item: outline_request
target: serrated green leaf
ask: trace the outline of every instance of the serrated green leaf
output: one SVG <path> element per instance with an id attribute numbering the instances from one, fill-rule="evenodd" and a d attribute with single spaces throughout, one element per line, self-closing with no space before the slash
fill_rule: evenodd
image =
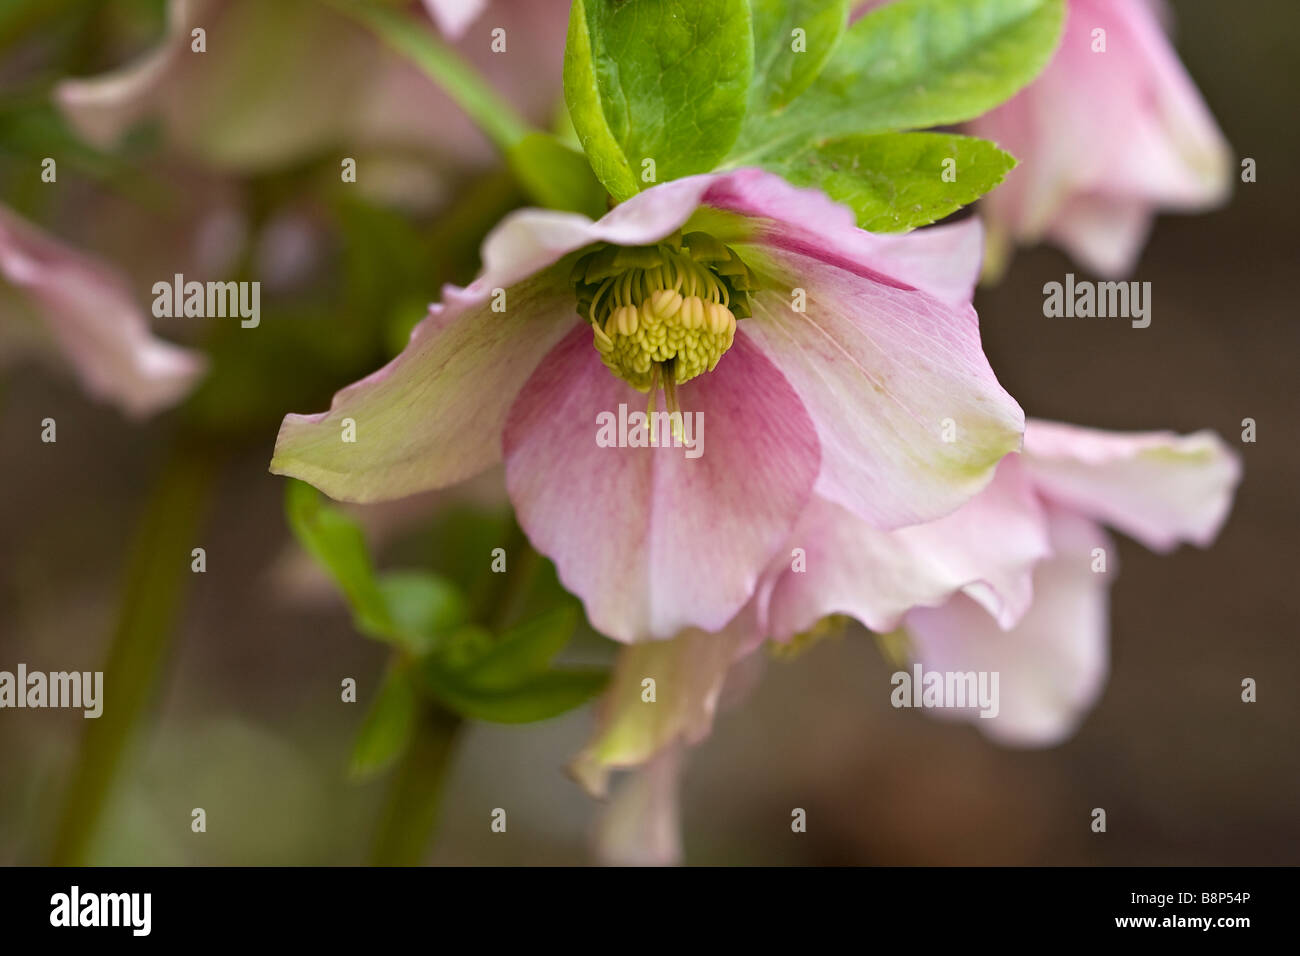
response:
<path id="1" fill-rule="evenodd" d="M 849 8 L 849 0 L 750 0 L 754 38 L 754 74 L 750 93 L 747 124 L 785 107 L 811 84 L 829 59 L 845 29 Z"/>
<path id="2" fill-rule="evenodd" d="M 805 144 L 842 136 L 932 127 L 967 121 L 1003 103 L 1034 78 L 1050 59 L 1059 39 L 1064 16 L 1063 0 L 896 0 L 862 18 L 847 31 L 830 61 L 799 99 L 781 114 L 747 125 L 727 165 L 745 165 Z"/>
<path id="3" fill-rule="evenodd" d="M 606 210 L 606 193 L 583 153 L 572 148 L 554 136 L 540 132 L 527 135 L 509 150 L 507 156 L 511 169 L 530 197 L 548 208 L 580 212 L 592 218 L 599 218 Z"/>
<path id="4" fill-rule="evenodd" d="M 468 602 L 458 587 L 446 579 L 424 571 L 412 570 L 385 573 L 379 580 L 379 589 L 386 604 L 393 626 L 390 635 L 417 656 L 428 653 L 437 645 L 439 637 L 448 630 L 464 624 L 469 618 Z"/>
<path id="5" fill-rule="evenodd" d="M 564 94 L 574 128 L 596 175 L 618 202 L 653 184 L 713 169 L 732 147 L 744 120 L 753 69 L 753 40 L 747 0 L 712 0 L 706 3 L 684 3 L 679 0 L 575 0 L 571 10 L 564 69 Z M 647 160 L 653 162 L 654 178 L 646 180 Z"/>
<path id="6" fill-rule="evenodd" d="M 405 668 L 394 665 L 388 670 L 362 725 L 352 751 L 350 773 L 355 777 L 362 778 L 374 775 L 390 766 L 405 749 L 410 739 L 417 712 L 418 695 Z"/>
<path id="7" fill-rule="evenodd" d="M 379 588 L 363 533 L 353 520 L 308 484 L 292 479 L 286 489 L 285 508 L 290 527 L 300 543 L 333 577 L 352 609 L 357 629 L 370 636 L 385 638 L 393 632 L 393 622 L 386 602 Z"/>
<path id="8" fill-rule="evenodd" d="M 507 691 L 518 687 L 542 673 L 570 640 L 576 627 L 578 616 L 575 607 L 564 606 L 534 618 L 507 631 L 488 652 L 468 666 L 459 676 L 465 686 L 486 692 Z"/>
<path id="9" fill-rule="evenodd" d="M 483 691 L 460 683 L 456 676 L 431 664 L 425 667 L 425 676 L 430 690 L 445 706 L 464 717 L 499 723 L 525 723 L 551 718 L 580 706 L 601 691 L 608 679 L 608 673 L 600 670 L 580 669 L 550 671 L 508 691 Z"/>
<path id="10" fill-rule="evenodd" d="M 795 185 L 815 187 L 853 210 L 860 228 L 881 233 L 905 231 L 938 221 L 995 188 L 1016 164 L 1015 158 L 990 142 L 976 138 L 944 133 L 893 133 L 839 138 L 762 164 L 766 168 L 779 174 Z"/>

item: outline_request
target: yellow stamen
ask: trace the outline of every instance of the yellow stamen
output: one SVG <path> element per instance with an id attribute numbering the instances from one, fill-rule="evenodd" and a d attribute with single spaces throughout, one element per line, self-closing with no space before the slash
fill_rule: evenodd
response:
<path id="1" fill-rule="evenodd" d="M 750 316 L 748 291 L 754 287 L 752 274 L 741 260 L 722 243 L 700 232 L 672 237 L 648 247 L 617 247 L 600 244 L 579 258 L 572 273 L 580 309 L 593 327 L 593 344 L 612 373 L 641 391 L 653 393 L 662 384 L 671 411 L 678 411 L 675 388 L 712 369 L 733 344 L 738 319 Z M 680 431 L 680 415 L 673 426 Z"/>

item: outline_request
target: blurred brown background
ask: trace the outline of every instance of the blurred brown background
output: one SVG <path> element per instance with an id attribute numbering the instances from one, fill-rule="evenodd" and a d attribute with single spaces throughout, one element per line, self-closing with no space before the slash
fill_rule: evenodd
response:
<path id="1" fill-rule="evenodd" d="M 1258 161 L 1259 182 L 1239 185 L 1229 207 L 1205 216 L 1161 218 L 1134 278 L 1154 284 L 1153 324 L 1043 318 L 1041 286 L 1079 269 L 1051 249 L 1021 253 L 1003 285 L 979 297 L 986 349 L 1004 384 L 1031 415 L 1114 429 L 1215 429 L 1241 451 L 1246 471 L 1233 514 L 1215 547 L 1158 557 L 1125 539 L 1112 607 L 1112 673 L 1102 700 L 1073 740 L 1047 751 L 1012 751 L 987 742 L 972 728 L 889 708 L 888 667 L 865 634 L 824 642 L 793 661 L 771 661 L 755 694 L 726 715 L 689 763 L 684 804 L 687 862 L 767 864 L 1300 864 L 1300 687 L 1297 486 L 1300 457 L 1295 367 L 1300 339 L 1295 292 L 1300 211 L 1294 46 L 1300 11 L 1290 0 L 1177 2 L 1179 49 L 1238 154 Z M 209 573 L 197 577 L 155 718 L 134 745 L 94 859 L 107 863 L 350 863 L 363 862 L 383 784 L 350 785 L 343 772 L 363 706 L 339 703 L 339 680 L 355 676 L 364 701 L 384 665 L 384 649 L 357 636 L 338 602 L 296 605 L 277 596 L 274 569 L 286 545 L 279 480 L 265 474 L 274 436 L 272 429 L 223 478 L 216 514 L 204 536 Z M 8 374 L 0 389 L 3 480 L 0 514 L 0 668 L 96 669 L 109 635 L 126 543 L 159 458 L 165 422 L 138 426 L 87 400 L 71 382 L 27 366 Z M 429 860 L 444 863 L 585 863 L 594 804 L 560 771 L 589 732 L 590 713 L 582 711 L 553 722 L 519 728 L 476 726 L 465 736 L 449 785 L 438 847 Z M 0 711 L 0 862 L 38 862 L 84 721 L 77 712 Z M 39 420 L 49 415 L 60 422 L 57 445 L 38 443 Z M 508 835 L 488 831 L 493 807 L 509 809 Z M 790 834 L 790 808 L 808 809 L 808 833 Z M 207 809 L 208 833 L 190 833 L 190 808 Z M 1244 417 L 1258 421 L 1258 443 L 1238 444 Z M 1242 677 L 1258 680 L 1258 703 L 1240 702 Z M 1089 831 L 1093 807 L 1107 809 L 1108 833 Z"/>

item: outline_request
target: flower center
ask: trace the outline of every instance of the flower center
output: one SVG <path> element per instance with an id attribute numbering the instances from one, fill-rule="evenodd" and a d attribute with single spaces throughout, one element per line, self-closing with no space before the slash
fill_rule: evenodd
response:
<path id="1" fill-rule="evenodd" d="M 671 236 L 653 246 L 625 247 L 600 244 L 579 258 L 572 275 L 580 312 L 592 324 L 595 347 L 612 373 L 642 392 L 652 392 L 662 383 L 670 410 L 676 405 L 675 387 L 713 369 L 733 343 L 737 319 L 751 316 L 747 292 L 754 287 L 752 273 L 730 248 L 704 232 Z"/>

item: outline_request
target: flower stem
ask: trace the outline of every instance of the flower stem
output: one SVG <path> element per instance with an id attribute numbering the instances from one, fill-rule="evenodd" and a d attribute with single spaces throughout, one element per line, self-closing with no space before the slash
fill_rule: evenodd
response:
<path id="1" fill-rule="evenodd" d="M 394 772 L 372 851 L 371 861 L 378 865 L 418 865 L 422 860 L 435 829 L 441 796 L 457 733 L 463 722 L 459 716 L 431 701 L 422 704 L 411 741 Z"/>
<path id="2" fill-rule="evenodd" d="M 182 439 L 174 442 L 138 525 L 126 569 L 123 596 L 103 673 L 103 714 L 87 723 L 58 822 L 51 858 L 56 865 L 85 864 L 132 733 L 150 702 L 175 632 L 175 622 L 191 577 L 191 550 L 201 543 L 197 540 L 220 460 L 209 445 Z"/>
<path id="3" fill-rule="evenodd" d="M 371 857 L 372 862 L 379 865 L 417 865 L 423 860 L 435 829 L 444 785 L 457 734 L 465 722 L 460 716 L 421 694 L 421 705 L 412 739 L 392 775 L 386 803 L 380 819 Z M 488 579 L 501 578 L 475 601 L 480 618 L 490 619 L 490 626 L 499 631 L 507 624 L 535 575 L 540 559 L 532 549 L 517 522 L 512 517 L 507 530 L 507 551 L 517 563 L 515 572 L 508 575 L 489 575 Z"/>
<path id="4" fill-rule="evenodd" d="M 336 9 L 364 25 L 390 48 L 408 59 L 438 85 L 483 131 L 506 154 L 534 130 L 481 76 L 431 30 L 413 21 L 409 16 L 382 6 L 337 0 L 328 0 Z"/>

